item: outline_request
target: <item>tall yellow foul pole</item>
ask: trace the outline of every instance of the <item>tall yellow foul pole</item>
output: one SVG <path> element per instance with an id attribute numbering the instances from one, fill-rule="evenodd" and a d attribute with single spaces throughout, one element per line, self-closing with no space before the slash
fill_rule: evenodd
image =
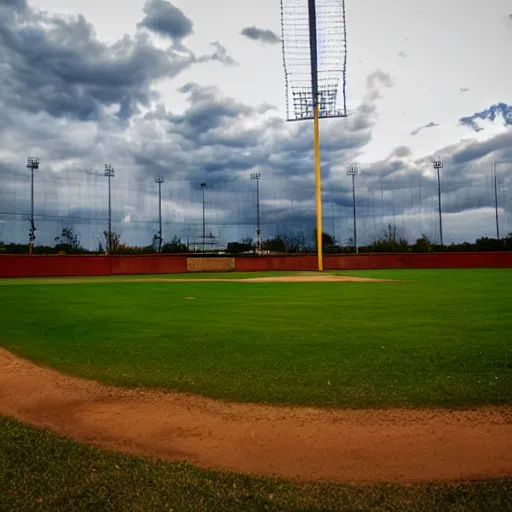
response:
<path id="1" fill-rule="evenodd" d="M 323 271 L 323 243 L 322 210 L 321 183 L 320 147 L 319 128 L 319 119 L 320 101 L 315 101 L 314 120 L 314 142 L 315 164 L 316 199 L 316 224 L 317 246 L 318 271 Z"/>
<path id="2" fill-rule="evenodd" d="M 320 118 L 347 117 L 345 96 L 346 56 L 345 0 L 318 0 L 320 6 L 320 38 L 317 38 L 317 21 L 316 0 L 281 0 L 282 46 L 286 85 L 286 96 L 288 120 L 292 120 L 290 114 L 293 109 L 295 120 L 314 120 L 314 141 L 316 222 L 317 270 L 323 272 L 323 248 L 322 203 L 320 145 L 319 126 Z M 338 90 L 341 85 L 337 75 L 342 69 L 343 111 L 337 108 Z M 305 57 L 309 49 L 310 67 Z M 294 85 L 289 83 L 289 77 L 296 81 Z M 287 67 L 288 56 L 290 68 Z M 289 99 L 293 94 L 293 102 Z"/>
<path id="3" fill-rule="evenodd" d="M 316 7 L 315 0 L 308 0 L 309 41 L 310 45 L 311 75 L 311 98 L 313 103 L 314 115 L 314 142 L 315 164 L 316 198 L 316 220 L 318 271 L 323 271 L 322 230 L 322 215 L 321 192 L 320 155 L 319 128 L 320 100 L 318 86 L 318 67 L 317 44 Z"/>

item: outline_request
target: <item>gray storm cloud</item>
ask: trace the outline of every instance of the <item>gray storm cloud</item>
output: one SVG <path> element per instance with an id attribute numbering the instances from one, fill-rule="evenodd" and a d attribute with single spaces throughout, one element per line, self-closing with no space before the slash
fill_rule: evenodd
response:
<path id="1" fill-rule="evenodd" d="M 214 60 L 221 65 L 233 65 L 227 48 L 216 42 L 211 56 L 197 57 L 183 47 L 183 41 L 193 28 L 192 20 L 168 2 L 148 2 L 143 13 L 143 30 L 109 45 L 100 41 L 86 18 L 53 16 L 29 9 L 22 1 L 0 4 L 0 60 L 3 64 L 0 130 L 0 239 L 25 241 L 29 206 L 29 172 L 25 167 L 27 155 L 41 157 L 41 167 L 36 176 L 36 211 L 38 222 L 38 242 L 52 242 L 62 227 L 73 225 L 88 245 L 95 245 L 106 223 L 106 181 L 100 171 L 106 162 L 116 167 L 113 194 L 114 224 L 128 243 L 148 244 L 155 229 L 157 189 L 153 178 L 163 176 L 164 236 L 195 237 L 201 229 L 201 183 L 206 181 L 207 227 L 225 242 L 254 234 L 255 192 L 249 173 L 261 172 L 261 195 L 264 236 L 291 231 L 312 235 L 314 227 L 314 161 L 311 123 L 286 123 L 271 105 L 250 106 L 224 94 L 220 88 L 190 81 L 178 89 L 186 104 L 183 112 L 175 113 L 152 88 L 159 79 L 178 77 L 191 66 Z M 414 160 L 407 145 L 390 149 L 388 158 L 364 165 L 357 182 L 362 242 L 384 230 L 386 222 L 396 222 L 412 238 L 423 230 L 435 236 L 436 186 L 429 155 Z M 379 69 L 368 76 L 363 100 L 346 119 L 322 121 L 321 138 L 325 229 L 344 241 L 351 231 L 351 183 L 345 174 L 345 164 L 357 160 L 373 137 L 373 129 L 378 119 L 379 100 L 394 83 L 392 76 Z M 483 234 L 463 219 L 493 206 L 493 195 L 488 172 L 493 159 L 512 157 L 512 136 L 510 132 L 483 141 L 467 140 L 435 151 L 446 159 L 443 173 L 444 203 L 454 238 L 471 238 Z M 500 170 L 500 201 L 504 223 L 512 211 L 508 198 L 507 168 Z M 156 48 L 145 29 L 166 32 L 171 41 L 169 48 Z M 492 218 L 484 222 L 492 234 Z"/>
<path id="2" fill-rule="evenodd" d="M 269 29 L 262 29 L 255 26 L 249 26 L 242 29 L 241 32 L 242 35 L 252 40 L 257 41 L 264 43 L 271 44 L 278 44 L 282 41 L 276 33 Z"/>
<path id="3" fill-rule="evenodd" d="M 174 6 L 171 2 L 164 0 L 150 0 L 146 2 L 143 10 L 146 15 L 142 21 L 137 25 L 146 28 L 160 35 L 168 37 L 180 43 L 186 37 L 193 33 L 193 21 L 185 15 L 182 10 Z"/>

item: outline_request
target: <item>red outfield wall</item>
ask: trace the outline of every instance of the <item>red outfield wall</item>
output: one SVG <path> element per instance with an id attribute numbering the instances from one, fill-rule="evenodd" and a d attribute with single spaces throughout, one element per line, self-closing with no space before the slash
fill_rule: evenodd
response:
<path id="1" fill-rule="evenodd" d="M 163 255 L 115 255 L 111 256 L 79 255 L 52 255 L 48 256 L 32 255 L 0 255 L 0 277 L 36 277 L 93 276 L 119 275 L 183 273 L 187 272 L 187 257 L 182 255 L 175 256 Z"/>
<path id="2" fill-rule="evenodd" d="M 102 256 L 77 255 L 72 256 L 60 255 L 43 256 L 37 255 L 0 255 L 0 277 L 26 277 L 87 276 L 147 274 L 187 273 L 187 255 L 124 255 Z M 418 269 L 453 268 L 512 268 L 512 252 L 484 252 L 478 253 L 397 254 L 343 255 L 325 255 L 324 260 L 324 269 L 329 270 L 395 269 L 402 268 Z M 298 255 L 296 256 L 265 256 L 261 257 L 247 256 L 235 257 L 235 271 L 316 270 L 317 260 L 316 255 Z"/>
<path id="3" fill-rule="evenodd" d="M 324 255 L 324 270 L 398 269 L 402 268 L 407 269 L 466 268 L 512 268 L 512 252 L 491 252 L 469 253 L 402 254 L 376 254 L 354 255 Z M 305 256 L 274 256 L 254 257 L 248 256 L 235 258 L 235 270 L 240 271 L 299 270 L 317 270 L 317 258 L 314 254 Z"/>
<path id="4" fill-rule="evenodd" d="M 295 255 L 285 256 L 243 256 L 235 258 L 235 271 L 255 271 L 304 270 L 317 270 L 317 259 L 316 255 Z"/>
<path id="5" fill-rule="evenodd" d="M 471 253 L 400 254 L 376 254 L 352 256 L 345 256 L 329 255 L 324 257 L 324 266 L 326 270 L 352 270 L 375 269 L 430 269 L 443 268 L 447 269 L 466 268 L 512 268 L 512 252 L 489 252 Z"/>

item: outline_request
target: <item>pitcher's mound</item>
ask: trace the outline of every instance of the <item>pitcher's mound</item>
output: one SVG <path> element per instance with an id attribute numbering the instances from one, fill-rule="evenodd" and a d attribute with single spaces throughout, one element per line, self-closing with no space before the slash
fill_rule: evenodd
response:
<path id="1" fill-rule="evenodd" d="M 260 278 L 249 278 L 240 280 L 244 282 L 398 282 L 396 281 L 379 279 L 337 275 L 323 274 L 312 275 L 286 276 L 258 277 Z"/>
<path id="2" fill-rule="evenodd" d="M 190 278 L 186 279 L 180 278 L 175 279 L 157 278 L 132 279 L 128 278 L 122 281 L 127 282 L 156 282 L 179 283 L 204 282 L 218 282 L 241 283 L 287 282 L 376 282 L 403 283 L 406 281 L 400 281 L 385 279 L 366 278 L 360 277 L 336 275 L 324 274 L 312 274 L 310 275 L 297 275 L 261 277 L 237 279 L 231 278 Z"/>

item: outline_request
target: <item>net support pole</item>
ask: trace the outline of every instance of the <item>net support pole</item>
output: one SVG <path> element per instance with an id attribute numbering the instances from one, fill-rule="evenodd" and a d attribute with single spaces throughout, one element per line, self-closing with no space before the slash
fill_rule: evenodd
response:
<path id="1" fill-rule="evenodd" d="M 32 255 L 33 253 L 34 239 L 33 241 L 34 235 L 34 181 L 34 168 L 31 168 L 31 226 L 29 246 L 29 254 Z"/>
<path id="2" fill-rule="evenodd" d="M 493 170 L 494 190 L 495 210 L 496 232 L 497 240 L 500 240 L 499 218 L 498 198 L 497 183 L 496 162 L 493 162 Z"/>
<path id="3" fill-rule="evenodd" d="M 438 211 L 439 219 L 440 241 L 440 245 L 444 247 L 443 236 L 442 212 L 441 191 L 440 169 L 438 168 L 437 168 L 438 191 Z"/>

